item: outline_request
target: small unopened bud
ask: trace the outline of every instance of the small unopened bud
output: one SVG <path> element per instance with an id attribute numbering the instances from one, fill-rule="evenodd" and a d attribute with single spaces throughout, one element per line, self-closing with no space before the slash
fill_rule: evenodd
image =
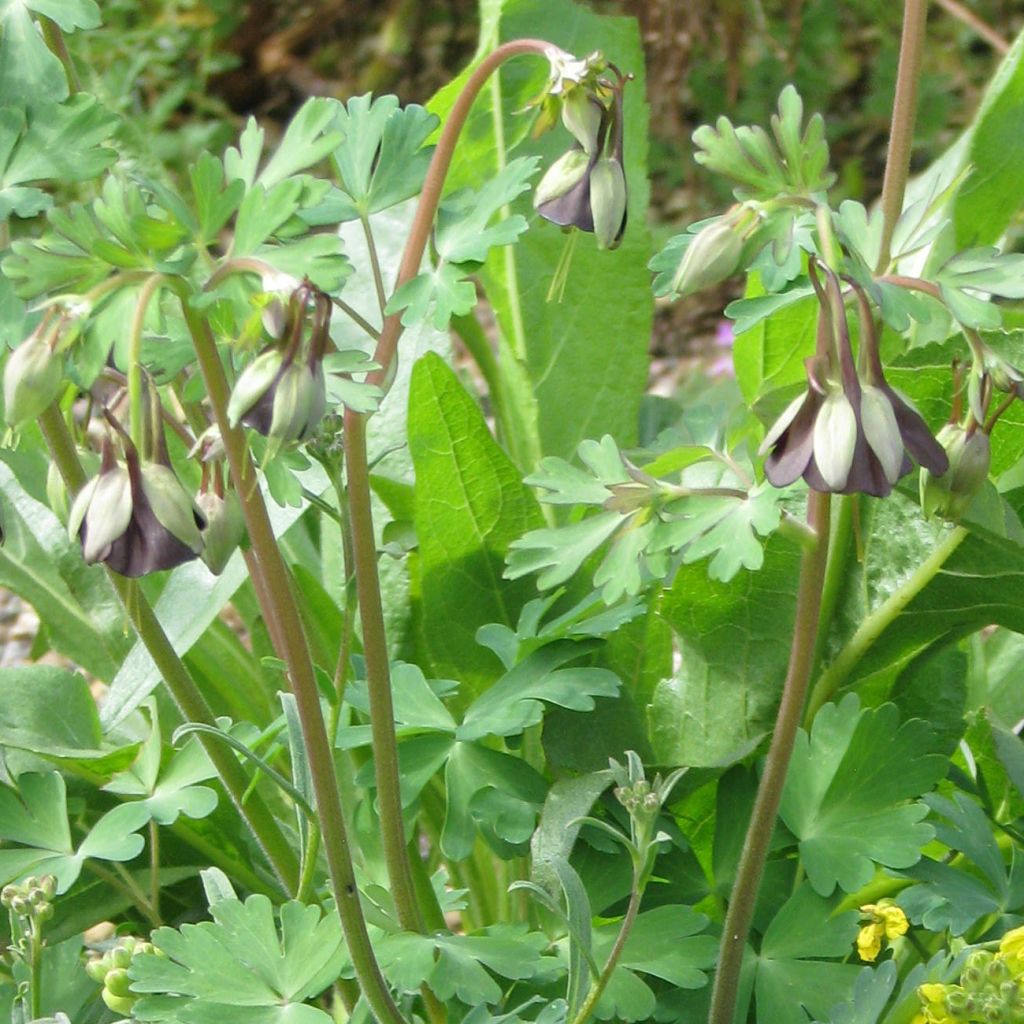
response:
<path id="1" fill-rule="evenodd" d="M 107 973 L 110 969 L 110 965 L 108 960 L 105 956 L 87 961 L 85 965 L 85 971 L 89 978 L 98 984 L 102 985 Z"/>
<path id="2" fill-rule="evenodd" d="M 130 938 L 122 940 L 122 943 L 110 951 L 109 955 L 112 968 L 117 969 L 126 969 L 130 966 L 134 950 L 134 940 Z"/>
<path id="3" fill-rule="evenodd" d="M 10 909 L 12 905 L 13 900 L 20 895 L 19 889 L 15 885 L 9 884 L 4 886 L 0 893 L 0 904 L 5 908 Z"/>
<path id="4" fill-rule="evenodd" d="M 272 349 L 261 354 L 244 370 L 232 390 L 227 409 L 228 420 L 231 427 L 236 427 L 246 418 L 252 415 L 275 381 L 282 368 L 284 356 L 278 350 Z M 259 425 L 251 424 L 261 433 L 266 433 Z M 269 429 L 269 417 L 266 428 Z"/>
<path id="5" fill-rule="evenodd" d="M 944 1002 L 946 1010 L 951 1017 L 958 1020 L 966 1020 L 975 1010 L 977 1006 L 976 999 L 959 987 L 952 987 L 947 991 Z"/>
<path id="6" fill-rule="evenodd" d="M 63 379 L 63 358 L 55 353 L 46 335 L 34 333 L 9 355 L 4 371 L 4 415 L 8 424 L 16 426 L 35 418 L 51 404 L 59 393 Z"/>
<path id="7" fill-rule="evenodd" d="M 699 231 L 686 249 L 672 282 L 671 291 L 679 297 L 687 296 L 726 279 L 739 269 L 743 246 L 743 239 L 733 224 L 724 218 L 720 218 Z"/>
<path id="8" fill-rule="evenodd" d="M 991 457 L 989 436 L 980 429 L 970 430 L 957 423 L 945 424 L 936 437 L 947 453 L 950 467 L 942 476 L 936 476 L 923 467 L 920 476 L 920 497 L 922 509 L 927 517 L 935 515 L 945 519 L 958 520 L 965 514 L 973 499 L 987 480 Z"/>
<path id="9" fill-rule="evenodd" d="M 114 996 L 131 996 L 130 980 L 127 969 L 119 967 L 115 967 L 106 974 L 104 981 L 104 988 Z"/>
<path id="10" fill-rule="evenodd" d="M 31 905 L 26 897 L 19 893 L 12 898 L 10 902 L 10 908 L 17 916 L 27 916 L 31 911 Z"/>
<path id="11" fill-rule="evenodd" d="M 48 899 L 53 899 L 57 892 L 57 877 L 51 874 L 43 875 L 39 880 L 39 884 L 45 893 Z"/>
<path id="12" fill-rule="evenodd" d="M 220 575 L 231 556 L 241 543 L 245 534 L 245 522 L 239 498 L 234 491 L 229 491 L 223 497 L 211 491 L 203 491 L 196 496 L 196 503 L 206 520 L 206 526 L 202 532 L 203 544 L 202 559 L 213 574 Z"/>
<path id="13" fill-rule="evenodd" d="M 568 92 L 562 102 L 561 116 L 564 126 L 575 138 L 587 155 L 595 153 L 604 110 L 601 105 L 586 88 L 577 87 Z"/>
<path id="14" fill-rule="evenodd" d="M 52 903 L 44 901 L 36 905 L 33 911 L 34 915 L 38 921 L 43 922 L 50 920 L 54 914 L 54 908 Z"/>

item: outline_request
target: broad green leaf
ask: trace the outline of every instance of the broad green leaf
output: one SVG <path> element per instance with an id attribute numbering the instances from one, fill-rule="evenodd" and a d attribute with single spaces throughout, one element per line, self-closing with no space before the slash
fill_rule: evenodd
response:
<path id="1" fill-rule="evenodd" d="M 990 82 L 968 134 L 969 142 L 962 159 L 971 169 L 953 199 L 952 210 L 958 247 L 994 242 L 1000 237 L 1013 214 L 1020 208 L 1021 198 L 1015 186 L 1014 170 L 1024 158 L 1024 135 L 1021 131 L 1020 113 L 1024 99 L 1024 35 L 1020 35 L 1006 55 Z"/>
<path id="2" fill-rule="evenodd" d="M 346 105 L 337 108 L 332 125 L 344 137 L 331 156 L 344 196 L 336 213 L 338 220 L 354 219 L 384 210 L 418 194 L 433 150 L 423 145 L 437 126 L 437 118 L 419 105 L 400 106 L 396 96 L 373 97 L 365 95 L 351 98 Z"/>
<path id="3" fill-rule="evenodd" d="M 876 967 L 863 967 L 857 977 L 853 988 L 852 997 L 849 1001 L 839 1003 L 832 1008 L 827 1020 L 819 1020 L 814 1024 L 877 1024 L 889 1000 L 897 979 L 896 962 L 889 960 Z"/>
<path id="4" fill-rule="evenodd" d="M 927 724 L 917 718 L 901 723 L 895 705 L 861 709 L 856 695 L 848 694 L 838 705 L 827 704 L 816 714 L 810 735 L 798 732 L 779 815 L 799 842 L 801 860 L 812 888 L 825 897 L 837 887 L 851 893 L 871 880 L 878 864 L 897 869 L 909 867 L 919 861 L 921 848 L 933 837 L 933 829 L 922 822 L 928 807 L 913 799 L 928 791 L 946 773 L 948 762 L 935 752 L 935 738 Z"/>
<path id="5" fill-rule="evenodd" d="M 635 441 L 639 402 L 645 384 L 652 311 L 649 277 L 645 268 L 651 249 L 645 214 L 647 203 L 647 120 L 643 57 L 636 23 L 630 19 L 598 16 L 582 4 L 564 0 L 496 0 L 488 6 L 474 65 L 500 43 L 517 38 L 540 36 L 579 56 L 599 49 L 622 70 L 637 76 L 625 89 L 625 170 L 629 199 L 629 224 L 620 250 L 599 252 L 591 236 L 577 236 L 562 301 L 548 301 L 549 286 L 567 242 L 561 230 L 533 215 L 528 198 L 522 196 L 511 208 L 531 221 L 531 230 L 513 247 L 493 251 L 482 272 L 484 288 L 497 316 L 503 394 L 495 396 L 505 444 L 522 470 L 531 471 L 545 453 L 568 458 L 583 438 L 610 433 L 623 445 Z M 456 153 L 449 185 L 453 188 L 478 185 L 498 173 L 515 153 L 541 154 L 545 168 L 568 148 L 572 138 L 560 128 L 535 141 L 525 142 L 531 120 L 519 114 L 540 91 L 549 71 L 543 59 L 523 57 L 504 66 L 496 82 L 477 99 Z M 469 68 L 431 101 L 429 108 L 444 117 L 470 73 Z"/>
<path id="6" fill-rule="evenodd" d="M 339 104 L 337 100 L 325 97 L 307 99 L 287 124 L 284 135 L 273 156 L 255 180 L 269 191 L 289 177 L 314 166 L 326 158 L 341 141 L 341 136 L 333 124 Z"/>
<path id="7" fill-rule="evenodd" d="M 37 106 L 29 110 L 13 107 L 0 107 L 0 221 L 13 214 L 22 217 L 32 217 L 52 205 L 52 199 L 41 189 L 26 186 L 48 180 L 75 182 L 95 177 L 115 160 L 116 152 L 101 145 L 109 136 L 117 119 L 91 96 L 81 93 L 62 105 Z"/>
<path id="8" fill-rule="evenodd" d="M 775 915 L 765 932 L 756 960 L 754 991 L 758 1021 L 774 1024 L 805 1024 L 808 1015 L 825 1016 L 834 1004 L 850 996 L 860 971 L 858 965 L 834 962 L 852 952 L 857 929 L 858 916 L 856 911 L 835 914 L 833 901 L 826 900 L 817 895 L 809 884 L 804 883 Z"/>
<path id="9" fill-rule="evenodd" d="M 542 955 L 548 944 L 547 936 L 539 932 L 528 932 L 525 925 L 504 924 L 491 927 L 482 932 L 459 935 L 420 935 L 401 933 L 384 937 L 379 944 L 379 955 L 382 967 L 389 980 L 401 990 L 415 993 L 425 982 L 442 1001 L 457 998 L 465 1005 L 496 1004 L 502 997 L 504 989 L 493 979 L 492 974 L 511 980 L 525 980 L 540 974 L 549 975 L 556 963 L 553 957 Z"/>
<path id="10" fill-rule="evenodd" d="M 773 538 L 766 547 L 764 564 L 760 572 L 740 574 L 727 584 L 709 579 L 705 566 L 682 566 L 663 602 L 662 615 L 674 632 L 682 655 L 678 669 L 655 687 L 648 709 L 648 726 L 657 764 L 708 766 L 723 765 L 745 755 L 771 727 L 789 655 L 794 604 L 798 551 L 786 542 Z"/>
<path id="11" fill-rule="evenodd" d="M 77 880 L 85 860 L 91 857 L 116 862 L 130 861 L 140 853 L 144 845 L 142 837 L 132 833 L 131 827 L 121 815 L 122 807 L 115 808 L 100 819 L 76 849 L 72 841 L 69 824 L 64 780 L 58 772 L 44 774 L 30 773 L 19 776 L 17 792 L 5 787 L 0 788 L 0 838 L 9 844 L 0 851 L 0 884 L 5 884 L 30 873 L 56 875 L 59 893 L 64 893 Z"/>
<path id="12" fill-rule="evenodd" d="M 142 995 L 132 1015 L 142 1021 L 184 1021 L 199 1024 L 330 1024 L 330 1014 L 303 1003 L 331 985 L 346 957 L 338 916 L 291 900 L 281 908 L 279 932 L 271 902 L 263 895 L 252 895 L 243 903 L 233 899 L 220 899 L 209 908 L 214 921 L 183 925 L 180 930 L 158 928 L 150 939 L 166 956 L 148 954 L 135 957 L 130 970 L 133 991 Z"/>
<path id="13" fill-rule="evenodd" d="M 207 755 L 194 736 L 162 766 L 163 748 L 156 701 L 149 701 L 151 729 L 135 763 L 125 771 L 111 779 L 103 788 L 118 795 L 141 798 L 125 804 L 130 810 L 122 812 L 124 819 L 131 822 L 130 828 L 140 828 L 151 820 L 161 825 L 171 825 L 183 814 L 190 819 L 201 819 L 211 814 L 218 804 L 217 794 L 213 789 L 196 784 L 216 777 L 216 773 Z"/>
<path id="14" fill-rule="evenodd" d="M 31 496 L 16 476 L 16 472 L 38 481 L 45 473 L 38 465 L 20 460 L 16 453 L 8 452 L 0 462 L 0 506 L 3 516 L 5 543 L 0 549 L 0 583 L 30 603 L 46 624 L 52 646 L 100 679 L 112 680 L 127 651 L 124 610 L 101 568 L 84 566 L 78 544 L 69 540 L 65 528 L 47 507 Z"/>
<path id="15" fill-rule="evenodd" d="M 1017 913 L 1024 904 L 1024 862 L 1017 849 L 1012 849 L 1008 866 L 993 834 L 993 824 L 975 802 L 962 793 L 955 793 L 951 801 L 933 794 L 923 798 L 934 813 L 936 839 L 950 850 L 962 854 L 976 870 L 967 871 L 962 865 L 952 866 L 945 860 L 924 857 L 905 873 L 922 883 L 900 892 L 899 903 L 912 921 L 936 933 L 948 929 L 953 936 L 961 935 L 980 921 Z M 1016 916 L 1008 919 L 1016 923 Z"/>
<path id="16" fill-rule="evenodd" d="M 504 557 L 510 542 L 541 522 L 537 505 L 512 463 L 492 438 L 478 408 L 451 371 L 438 356 L 430 354 L 414 365 L 409 396 L 409 445 L 416 474 L 415 523 L 419 546 L 421 636 L 424 654 L 431 660 L 436 674 L 459 677 L 465 698 L 471 698 L 498 674 L 495 658 L 475 641 L 478 627 L 495 621 L 513 627 L 522 606 L 531 595 L 530 583 L 507 584 L 501 579 Z"/>
<path id="17" fill-rule="evenodd" d="M 103 744 L 96 702 L 84 677 L 61 668 L 42 664 L 19 667 L 10 667 L 0 670 L 0 746 L 26 751 L 60 763 L 67 762 L 95 775 L 102 776 L 121 770 L 129 764 L 137 752 L 137 744 L 115 747 Z"/>

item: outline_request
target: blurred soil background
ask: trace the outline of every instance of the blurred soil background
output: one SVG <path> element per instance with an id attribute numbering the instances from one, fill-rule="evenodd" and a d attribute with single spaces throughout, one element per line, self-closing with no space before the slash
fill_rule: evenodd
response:
<path id="1" fill-rule="evenodd" d="M 254 113 L 267 127 L 283 124 L 308 95 L 331 95 L 343 100 L 367 92 L 395 92 L 404 102 L 424 102 L 466 64 L 476 50 L 477 0 L 282 0 L 274 3 L 234 0 L 104 0 L 102 29 L 74 34 L 71 50 L 80 63 L 84 87 L 128 116 L 128 149 L 183 173 L 201 150 L 220 150 L 234 140 L 245 118 Z M 809 110 L 824 112 L 841 196 L 871 202 L 879 192 L 884 164 L 903 4 L 894 0 L 590 0 L 595 10 L 638 18 L 645 43 L 651 122 L 652 227 L 657 248 L 687 224 L 725 208 L 729 192 L 693 162 L 690 136 L 696 127 L 725 113 L 736 123 L 765 123 L 783 84 L 795 82 Z M 932 0 L 913 167 L 922 169 L 952 142 L 972 116 L 987 81 L 1024 22 L 1024 0 Z M 740 286 L 735 282 L 658 310 L 652 344 L 652 388 L 665 394 L 693 376 L 730 372 L 730 334 L 720 312 Z M 28 658 L 39 628 L 33 610 L 0 590 L 0 664 Z"/>

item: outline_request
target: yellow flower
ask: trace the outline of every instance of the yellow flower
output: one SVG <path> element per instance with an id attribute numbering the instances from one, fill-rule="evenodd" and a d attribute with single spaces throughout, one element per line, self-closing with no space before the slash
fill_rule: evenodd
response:
<path id="1" fill-rule="evenodd" d="M 917 987 L 917 993 L 922 1003 L 922 1011 L 914 1020 L 913 1024 L 956 1024 L 953 1019 L 949 1017 L 945 1000 L 947 989 L 946 985 L 935 983 L 927 983 Z"/>
<path id="2" fill-rule="evenodd" d="M 868 918 L 867 923 L 862 926 L 858 934 L 856 942 L 859 956 L 864 962 L 874 962 L 880 952 L 883 937 L 890 941 L 906 933 L 909 923 L 903 911 L 890 899 L 884 899 L 876 903 L 863 905 L 860 909 L 862 917 Z"/>
<path id="3" fill-rule="evenodd" d="M 1009 962 L 1007 965 L 1019 972 L 1024 966 L 1024 925 L 1005 933 L 1000 942 L 999 951 L 1000 956 Z"/>

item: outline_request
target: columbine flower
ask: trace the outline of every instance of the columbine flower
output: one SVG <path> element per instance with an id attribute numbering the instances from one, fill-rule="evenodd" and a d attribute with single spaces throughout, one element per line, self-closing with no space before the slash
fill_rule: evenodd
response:
<path id="1" fill-rule="evenodd" d="M 269 456 L 284 444 L 304 439 L 315 430 L 326 410 L 326 393 L 322 362 L 328 339 L 330 300 L 305 281 L 292 295 L 289 308 L 286 343 L 283 350 L 275 346 L 266 350 L 246 368 L 237 381 L 229 400 L 227 412 L 230 425 L 236 428 L 240 423 L 251 428 L 270 439 Z M 307 353 L 304 359 L 299 357 L 307 318 L 307 303 L 311 297 L 315 304 Z"/>
<path id="2" fill-rule="evenodd" d="M 880 952 L 883 939 L 890 941 L 906 933 L 909 926 L 905 913 L 890 899 L 882 899 L 878 903 L 863 905 L 860 909 L 862 917 L 866 917 L 867 921 L 860 929 L 856 941 L 859 957 L 866 962 L 875 962 Z"/>
<path id="3" fill-rule="evenodd" d="M 534 207 L 542 217 L 562 227 L 573 227 L 595 234 L 599 248 L 615 248 L 620 242 L 625 229 L 627 216 L 627 192 L 623 164 L 623 138 L 622 95 L 625 79 L 620 75 L 607 105 L 595 94 L 578 85 L 562 103 L 562 120 L 576 140 L 575 145 L 549 168 L 535 190 Z"/>
<path id="4" fill-rule="evenodd" d="M 63 358 L 56 350 L 62 320 L 55 326 L 51 325 L 49 316 L 8 356 L 3 375 L 4 415 L 8 425 L 17 426 L 39 416 L 57 397 L 63 381 Z"/>
<path id="5" fill-rule="evenodd" d="M 104 444 L 100 472 L 83 487 L 72 504 L 68 522 L 69 537 L 80 539 L 86 563 L 102 562 L 115 572 L 128 577 L 142 576 L 154 571 L 173 568 L 198 556 L 204 548 L 200 532 L 205 523 L 200 513 L 166 461 L 142 464 L 135 446 L 125 437 L 123 464 L 117 460 L 109 438 Z"/>
<path id="6" fill-rule="evenodd" d="M 870 316 L 862 317 L 868 379 L 862 381 L 855 368 L 845 317 L 841 317 L 835 331 L 827 295 L 820 293 L 817 355 L 807 360 L 808 390 L 789 405 L 768 433 L 760 449 L 766 455 L 765 474 L 774 487 L 786 487 L 801 476 L 812 489 L 824 492 L 865 493 L 880 497 L 888 495 L 896 481 L 912 469 L 911 457 L 938 477 L 947 471 L 948 458 L 916 409 L 885 382 Z M 842 297 L 838 281 L 830 273 L 829 280 L 841 309 Z M 838 347 L 838 369 L 835 365 L 833 339 Z"/>

